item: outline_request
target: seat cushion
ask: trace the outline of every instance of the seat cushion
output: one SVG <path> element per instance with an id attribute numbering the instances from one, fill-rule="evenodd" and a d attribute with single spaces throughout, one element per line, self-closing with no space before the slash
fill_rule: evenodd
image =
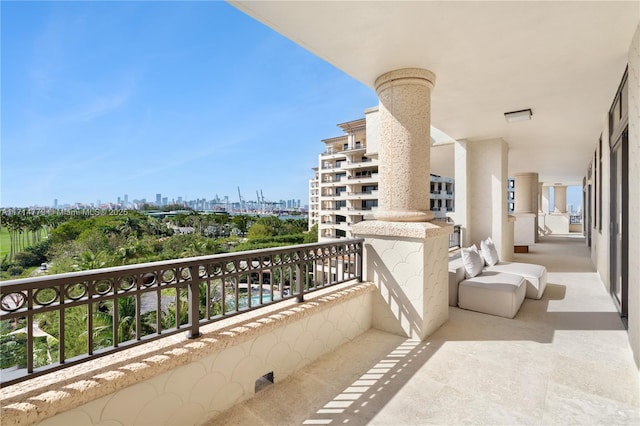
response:
<path id="1" fill-rule="evenodd" d="M 460 308 L 509 318 L 513 318 L 517 313 L 525 297 L 526 289 L 526 284 L 524 278 L 519 275 L 498 272 L 486 271 L 475 277 L 463 280 L 459 285 L 458 292 L 458 304 Z"/>
<path id="2" fill-rule="evenodd" d="M 526 282 L 526 297 L 532 299 L 540 299 L 542 296 L 546 287 L 547 281 L 547 271 L 545 267 L 541 265 L 515 262 L 499 262 L 498 264 L 485 268 L 485 271 L 489 271 L 500 272 L 519 275 L 525 278 Z"/>

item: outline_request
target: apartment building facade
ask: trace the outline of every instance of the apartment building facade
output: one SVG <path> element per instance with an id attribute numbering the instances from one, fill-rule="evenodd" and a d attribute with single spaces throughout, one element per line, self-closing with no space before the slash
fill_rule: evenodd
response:
<path id="1" fill-rule="evenodd" d="M 325 146 L 318 158 L 318 167 L 313 169 L 315 175 L 309 182 L 309 227 L 318 225 L 319 240 L 352 237 L 351 226 L 364 220 L 372 220 L 378 205 L 378 124 L 377 120 L 378 108 L 366 109 L 364 118 L 338 124 L 344 134 L 339 136 L 322 140 Z M 431 210 L 436 218 L 446 219 L 447 213 L 454 211 L 454 178 L 430 175 L 430 198 Z"/>

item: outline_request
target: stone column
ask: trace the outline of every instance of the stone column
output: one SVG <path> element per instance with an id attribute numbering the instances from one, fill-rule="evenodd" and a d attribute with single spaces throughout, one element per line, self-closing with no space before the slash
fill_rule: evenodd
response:
<path id="1" fill-rule="evenodd" d="M 542 212 L 547 214 L 550 213 L 550 187 L 548 186 L 543 186 L 542 191 Z"/>
<path id="2" fill-rule="evenodd" d="M 554 186 L 554 213 L 566 213 L 567 209 L 566 210 L 567 205 L 566 198 L 567 187 L 563 185 L 561 186 Z"/>
<path id="3" fill-rule="evenodd" d="M 462 226 L 463 247 L 473 244 L 479 245 L 481 240 L 491 236 L 497 248 L 501 260 L 511 260 L 513 253 L 513 222 L 509 220 L 507 201 L 508 161 L 508 147 L 505 141 L 501 139 L 478 141 L 468 141 L 462 140 L 456 141 L 454 146 L 455 164 L 455 223 Z"/>
<path id="4" fill-rule="evenodd" d="M 424 339 L 440 327 L 448 319 L 449 299 L 448 264 L 448 236 L 454 228 L 442 222 L 428 222 L 434 217 L 430 210 L 430 93 L 435 80 L 434 74 L 424 69 L 402 69 L 383 74 L 376 81 L 375 85 L 380 100 L 378 117 L 379 123 L 379 206 L 373 221 L 363 221 L 352 226 L 353 235 L 365 238 L 364 267 L 364 279 L 375 283 L 377 287 L 372 309 L 372 323 L 375 328 L 413 338 Z"/>
<path id="5" fill-rule="evenodd" d="M 398 222 L 427 222 L 435 216 L 430 212 L 429 188 L 430 176 L 430 97 L 436 76 L 428 70 L 413 68 L 406 68 L 385 73 L 376 79 L 375 86 L 379 99 L 379 124 L 380 128 L 378 209 L 374 216 L 378 220 Z"/>
<path id="6" fill-rule="evenodd" d="M 538 173 L 519 173 L 514 175 L 515 195 L 514 193 L 515 200 L 514 213 L 537 213 L 538 209 Z"/>
<path id="7" fill-rule="evenodd" d="M 544 183 L 540 182 L 538 184 L 538 213 L 541 213 L 542 211 L 542 200 L 543 184 Z"/>
<path id="8" fill-rule="evenodd" d="M 514 211 L 516 218 L 514 230 L 514 244 L 520 246 L 526 246 L 536 243 L 538 239 L 538 188 L 539 186 L 537 173 L 519 173 L 514 175 L 514 194 L 515 202 Z"/>

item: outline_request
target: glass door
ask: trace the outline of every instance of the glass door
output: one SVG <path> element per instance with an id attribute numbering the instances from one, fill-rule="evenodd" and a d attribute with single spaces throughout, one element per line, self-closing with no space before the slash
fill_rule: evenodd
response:
<path id="1" fill-rule="evenodd" d="M 610 290 L 613 298 L 622 317 L 626 318 L 627 314 L 628 282 L 627 278 L 628 264 L 628 220 L 627 216 L 628 206 L 628 161 L 627 157 L 628 151 L 628 130 L 625 129 L 611 151 L 611 187 L 610 224 Z"/>

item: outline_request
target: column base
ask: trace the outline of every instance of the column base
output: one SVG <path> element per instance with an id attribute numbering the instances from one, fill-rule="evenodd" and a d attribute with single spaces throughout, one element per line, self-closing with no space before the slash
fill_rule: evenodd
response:
<path id="1" fill-rule="evenodd" d="M 423 340 L 435 331 L 447 321 L 449 304 L 448 261 L 449 234 L 453 232 L 453 226 L 448 224 L 388 222 L 378 221 L 365 221 L 352 226 L 354 235 L 365 238 L 364 268 L 364 279 L 375 283 L 378 289 L 374 298 L 372 324 L 374 328 L 411 338 Z"/>
<path id="2" fill-rule="evenodd" d="M 434 219 L 435 215 L 431 212 L 417 211 L 378 211 L 373 215 L 376 220 L 388 222 L 428 222 Z"/>

